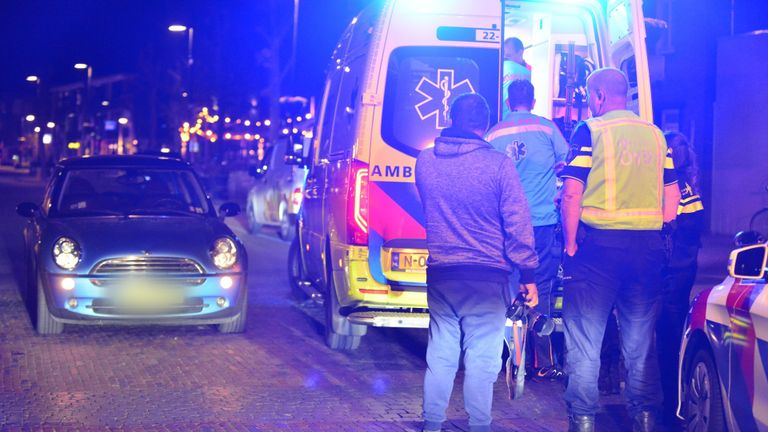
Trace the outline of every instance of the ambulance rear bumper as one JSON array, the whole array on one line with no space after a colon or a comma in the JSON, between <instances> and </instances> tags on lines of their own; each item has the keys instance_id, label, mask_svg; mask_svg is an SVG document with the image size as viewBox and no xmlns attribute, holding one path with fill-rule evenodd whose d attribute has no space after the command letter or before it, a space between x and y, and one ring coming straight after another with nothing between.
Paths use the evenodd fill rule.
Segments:
<instances>
[{"instance_id":1,"label":"ambulance rear bumper","mask_svg":"<svg viewBox=\"0 0 768 432\"><path fill-rule=\"evenodd\" d=\"M408 312L378 311L365 311L361 312L353 312L346 317L351 323L376 327L413 328L429 328L429 314L425 312L418 313Z\"/></svg>"}]
</instances>

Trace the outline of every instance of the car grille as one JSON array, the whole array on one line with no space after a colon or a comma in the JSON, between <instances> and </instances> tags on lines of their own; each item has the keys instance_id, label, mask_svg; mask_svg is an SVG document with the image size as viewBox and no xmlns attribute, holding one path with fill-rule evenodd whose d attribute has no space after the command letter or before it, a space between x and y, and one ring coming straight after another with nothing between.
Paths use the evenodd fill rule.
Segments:
<instances>
[{"instance_id":1,"label":"car grille","mask_svg":"<svg viewBox=\"0 0 768 432\"><path fill-rule=\"evenodd\" d=\"M202 284L206 279L201 276L205 272L200 264L191 259L174 257L159 257L133 256L128 257L108 259L97 263L92 270L91 275L99 278L92 279L92 283L98 286L107 286L119 284L125 277L142 278L153 280L162 280L164 285L183 286L194 286Z\"/></svg>"},{"instance_id":2,"label":"car grille","mask_svg":"<svg viewBox=\"0 0 768 432\"><path fill-rule=\"evenodd\" d=\"M190 259L171 257L125 257L123 258L110 259L99 262L93 269L92 274L97 275L112 275L130 273L144 273L178 275L202 274L203 270L201 265Z\"/></svg>"},{"instance_id":3,"label":"car grille","mask_svg":"<svg viewBox=\"0 0 768 432\"><path fill-rule=\"evenodd\" d=\"M201 312L206 306L201 298L188 298L181 304L164 305L150 308L144 308L128 307L124 305L116 304L110 300L106 299L94 299L90 306L96 314L109 315L137 316L160 315L188 314Z\"/></svg>"}]
</instances>

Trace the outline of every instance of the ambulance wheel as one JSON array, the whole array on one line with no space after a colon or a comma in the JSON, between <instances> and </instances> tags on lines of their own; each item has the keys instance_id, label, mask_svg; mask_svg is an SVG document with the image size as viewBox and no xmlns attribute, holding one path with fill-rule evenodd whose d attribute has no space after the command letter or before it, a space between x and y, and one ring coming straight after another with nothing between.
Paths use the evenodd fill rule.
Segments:
<instances>
[{"instance_id":1,"label":"ambulance wheel","mask_svg":"<svg viewBox=\"0 0 768 432\"><path fill-rule=\"evenodd\" d=\"M337 298L335 286L331 272L329 272L328 283L328 290L324 299L325 317L325 335L326 343L331 350L344 351L349 351L357 349L361 341L361 337L367 332L367 327L350 323L345 317L339 313L340 306Z\"/></svg>"},{"instance_id":2,"label":"ambulance wheel","mask_svg":"<svg viewBox=\"0 0 768 432\"><path fill-rule=\"evenodd\" d=\"M685 386L684 400L685 406L685 422L688 431L705 432L725 431L723 405L718 374L712 356L705 347L697 351L687 369L684 382Z\"/></svg>"},{"instance_id":3,"label":"ambulance wheel","mask_svg":"<svg viewBox=\"0 0 768 432\"><path fill-rule=\"evenodd\" d=\"M294 237L289 248L288 261L288 274L291 291L291 293L295 299L301 301L306 300L308 296L301 287L301 284L305 282L305 277L301 257L300 243L298 237Z\"/></svg>"}]
</instances>

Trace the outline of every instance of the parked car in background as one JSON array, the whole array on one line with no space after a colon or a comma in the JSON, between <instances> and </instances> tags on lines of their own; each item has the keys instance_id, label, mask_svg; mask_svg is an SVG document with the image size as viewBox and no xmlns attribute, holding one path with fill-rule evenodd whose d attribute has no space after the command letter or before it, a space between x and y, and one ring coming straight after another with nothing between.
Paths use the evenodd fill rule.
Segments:
<instances>
[{"instance_id":1,"label":"parked car in background","mask_svg":"<svg viewBox=\"0 0 768 432\"><path fill-rule=\"evenodd\" d=\"M768 293L765 276L768 253L768 244L762 243L736 249L730 254L729 275L721 284L700 293L693 301L687 320L680 351L679 414L686 422L688 431L768 431L768 381L766 373L768 366ZM760 238L756 233L748 232L741 237Z\"/></svg>"},{"instance_id":2,"label":"parked car in background","mask_svg":"<svg viewBox=\"0 0 768 432\"><path fill-rule=\"evenodd\" d=\"M35 316L34 323L39 334L61 333L65 324L217 324L219 332L243 332L247 310L247 258L244 246L223 221L224 217L236 215L240 210L237 204L225 203L216 211L194 172L187 163L172 158L143 156L99 156L69 159L59 162L46 188L41 205L27 202L18 205L17 212L28 219L24 232L28 279L25 296Z\"/></svg>"},{"instance_id":3,"label":"parked car in background","mask_svg":"<svg viewBox=\"0 0 768 432\"><path fill-rule=\"evenodd\" d=\"M272 146L266 150L264 158L256 165L250 169L251 175L255 177L256 183L249 191L246 205L249 231L253 233L259 232L263 226L277 227L280 238L290 241L295 236L297 215L301 206L303 195L303 187L307 170L296 165L288 165L285 160L287 149L292 143L289 138L279 140Z\"/></svg>"}]
</instances>

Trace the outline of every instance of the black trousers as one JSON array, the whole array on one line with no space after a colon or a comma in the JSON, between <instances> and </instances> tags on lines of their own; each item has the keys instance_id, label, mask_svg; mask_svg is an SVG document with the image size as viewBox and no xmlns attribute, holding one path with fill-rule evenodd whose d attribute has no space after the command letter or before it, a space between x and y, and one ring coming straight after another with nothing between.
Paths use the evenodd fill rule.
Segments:
<instances>
[{"instance_id":1,"label":"black trousers","mask_svg":"<svg viewBox=\"0 0 768 432\"><path fill-rule=\"evenodd\" d=\"M572 257L566 256L564 263L564 287L563 314L565 328L567 387L564 397L571 415L594 415L598 409L599 396L598 381L601 348L607 321L613 307L617 308L624 360L627 371L625 394L631 417L642 411L658 409L662 399L654 340L654 333L662 284L662 271L665 261L664 245L660 231L621 231L585 229L576 254Z\"/></svg>"}]
</instances>

